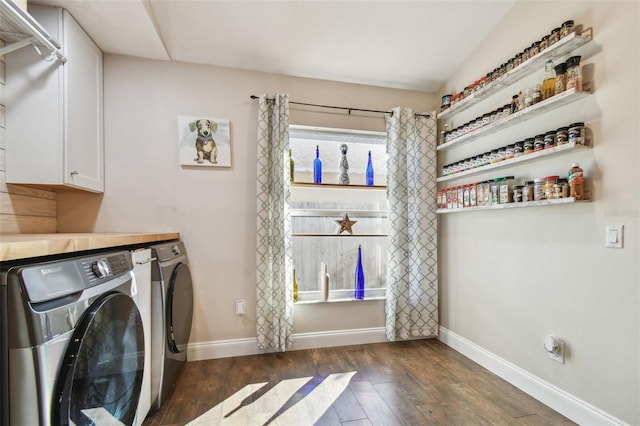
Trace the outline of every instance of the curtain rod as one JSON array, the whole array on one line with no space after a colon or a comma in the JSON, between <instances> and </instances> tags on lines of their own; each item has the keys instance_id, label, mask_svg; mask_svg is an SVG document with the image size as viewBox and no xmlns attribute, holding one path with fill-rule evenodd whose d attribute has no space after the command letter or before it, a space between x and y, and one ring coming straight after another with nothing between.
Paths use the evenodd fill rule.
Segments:
<instances>
[{"instance_id":1,"label":"curtain rod","mask_svg":"<svg viewBox=\"0 0 640 426\"><path fill-rule=\"evenodd\" d=\"M293 104L307 106L322 108L334 109L347 110L349 115L350 115L352 111L367 112L386 114L393 115L393 111L386 111L378 110L364 109L349 107L334 106L318 104L306 103L299 102L293 101L289 101L290 104ZM430 114L419 114L415 113L415 116L430 118ZM259 97L255 95L251 95L250 98L254 100L259 99ZM269 100L274 100L274 98L266 98Z\"/></svg>"}]
</instances>

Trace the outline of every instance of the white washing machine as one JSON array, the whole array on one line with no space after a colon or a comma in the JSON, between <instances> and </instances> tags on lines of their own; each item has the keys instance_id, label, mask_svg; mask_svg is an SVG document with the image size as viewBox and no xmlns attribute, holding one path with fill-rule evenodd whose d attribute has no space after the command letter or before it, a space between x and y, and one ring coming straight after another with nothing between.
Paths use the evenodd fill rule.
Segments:
<instances>
[{"instance_id":1,"label":"white washing machine","mask_svg":"<svg viewBox=\"0 0 640 426\"><path fill-rule=\"evenodd\" d=\"M125 250L12 267L2 273L0 284L0 375L1 391L0 422L3 426L24 425L63 425L118 424L133 425L142 385L144 362L144 331L140 313L132 297L136 291L132 273L133 266L130 253Z\"/></svg>"},{"instance_id":2,"label":"white washing machine","mask_svg":"<svg viewBox=\"0 0 640 426\"><path fill-rule=\"evenodd\" d=\"M192 280L185 247L183 241L178 241L151 246L154 261L152 265L152 306L151 310L152 318L151 351L152 355L151 378L151 390L152 410L159 409L172 392L176 381L184 365L187 361L187 347L191 331L193 310L193 291Z\"/></svg>"}]
</instances>

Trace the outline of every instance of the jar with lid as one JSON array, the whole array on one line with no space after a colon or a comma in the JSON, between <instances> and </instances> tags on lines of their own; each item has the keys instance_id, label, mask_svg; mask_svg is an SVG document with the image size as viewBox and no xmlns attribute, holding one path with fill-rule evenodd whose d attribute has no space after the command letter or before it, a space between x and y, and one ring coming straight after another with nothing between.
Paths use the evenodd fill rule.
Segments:
<instances>
[{"instance_id":1,"label":"jar with lid","mask_svg":"<svg viewBox=\"0 0 640 426\"><path fill-rule=\"evenodd\" d=\"M531 95L532 99L532 104L536 104L542 100L542 97L541 84L537 83L532 87Z\"/></svg>"},{"instance_id":2,"label":"jar with lid","mask_svg":"<svg viewBox=\"0 0 640 426\"><path fill-rule=\"evenodd\" d=\"M534 182L533 191L533 200L536 201L544 200L545 198L544 187L545 179L543 178L535 178L533 182Z\"/></svg>"},{"instance_id":3,"label":"jar with lid","mask_svg":"<svg viewBox=\"0 0 640 426\"><path fill-rule=\"evenodd\" d=\"M544 149L544 135L542 134L538 134L540 135L536 135L534 139L534 147L533 151L536 152L540 151Z\"/></svg>"},{"instance_id":4,"label":"jar with lid","mask_svg":"<svg viewBox=\"0 0 640 426\"><path fill-rule=\"evenodd\" d=\"M464 186L461 185L457 187L457 203L456 207L459 208L463 208L464 202Z\"/></svg>"},{"instance_id":5,"label":"jar with lid","mask_svg":"<svg viewBox=\"0 0 640 426\"><path fill-rule=\"evenodd\" d=\"M529 154L534 152L534 138L526 138L523 143L523 153L525 154Z\"/></svg>"},{"instance_id":6,"label":"jar with lid","mask_svg":"<svg viewBox=\"0 0 640 426\"><path fill-rule=\"evenodd\" d=\"M522 201L524 202L533 201L534 199L534 181L527 181L522 189Z\"/></svg>"},{"instance_id":7,"label":"jar with lid","mask_svg":"<svg viewBox=\"0 0 640 426\"><path fill-rule=\"evenodd\" d=\"M555 82L554 94L557 95L565 91L566 89L566 63L562 63L555 66L556 79Z\"/></svg>"},{"instance_id":8,"label":"jar with lid","mask_svg":"<svg viewBox=\"0 0 640 426\"><path fill-rule=\"evenodd\" d=\"M499 162L505 160L506 156L506 147L502 147L498 149L498 150L496 162Z\"/></svg>"},{"instance_id":9,"label":"jar with lid","mask_svg":"<svg viewBox=\"0 0 640 426\"><path fill-rule=\"evenodd\" d=\"M541 51L545 50L549 45L549 35L546 35L541 39L540 43L540 47L539 45L540 51Z\"/></svg>"},{"instance_id":10,"label":"jar with lid","mask_svg":"<svg viewBox=\"0 0 640 426\"><path fill-rule=\"evenodd\" d=\"M507 104L502 107L502 116L503 118L506 117L511 114L511 104Z\"/></svg>"},{"instance_id":11,"label":"jar with lid","mask_svg":"<svg viewBox=\"0 0 640 426\"><path fill-rule=\"evenodd\" d=\"M484 166L490 164L491 154L491 152L485 152L482 157L482 165Z\"/></svg>"},{"instance_id":12,"label":"jar with lid","mask_svg":"<svg viewBox=\"0 0 640 426\"><path fill-rule=\"evenodd\" d=\"M559 176L548 176L544 178L543 190L544 194L544 199L553 199L554 190L554 186Z\"/></svg>"},{"instance_id":13,"label":"jar with lid","mask_svg":"<svg viewBox=\"0 0 640 426\"><path fill-rule=\"evenodd\" d=\"M467 185L463 186L463 207L466 208L470 206L470 185Z\"/></svg>"},{"instance_id":14,"label":"jar with lid","mask_svg":"<svg viewBox=\"0 0 640 426\"><path fill-rule=\"evenodd\" d=\"M450 187L451 188L447 188L446 195L446 208L448 209L452 209L453 207L453 197L454 189Z\"/></svg>"},{"instance_id":15,"label":"jar with lid","mask_svg":"<svg viewBox=\"0 0 640 426\"><path fill-rule=\"evenodd\" d=\"M500 183L499 196L499 204L506 204L512 201L512 187L514 176L505 176Z\"/></svg>"},{"instance_id":16,"label":"jar with lid","mask_svg":"<svg viewBox=\"0 0 640 426\"><path fill-rule=\"evenodd\" d=\"M528 46L527 49L526 47L522 53L522 62L526 62L530 57L530 49Z\"/></svg>"},{"instance_id":17,"label":"jar with lid","mask_svg":"<svg viewBox=\"0 0 640 426\"><path fill-rule=\"evenodd\" d=\"M568 131L568 139L569 143L573 143L583 145L585 144L585 136L586 130L583 122L578 122L570 125Z\"/></svg>"},{"instance_id":18,"label":"jar with lid","mask_svg":"<svg viewBox=\"0 0 640 426\"><path fill-rule=\"evenodd\" d=\"M555 28L554 28L551 33L549 39L549 46L553 45L554 44L559 41L560 37L561 28L559 27Z\"/></svg>"},{"instance_id":19,"label":"jar with lid","mask_svg":"<svg viewBox=\"0 0 640 426\"><path fill-rule=\"evenodd\" d=\"M505 149L505 160L509 160L513 158L514 158L514 144L510 144L512 145L508 145Z\"/></svg>"},{"instance_id":20,"label":"jar with lid","mask_svg":"<svg viewBox=\"0 0 640 426\"><path fill-rule=\"evenodd\" d=\"M523 202L523 191L524 185L515 185L513 188L513 202L515 203L519 203Z\"/></svg>"},{"instance_id":21,"label":"jar with lid","mask_svg":"<svg viewBox=\"0 0 640 426\"><path fill-rule=\"evenodd\" d=\"M562 24L560 34L560 38L562 38L567 36L574 31L574 21L572 20L567 20Z\"/></svg>"},{"instance_id":22,"label":"jar with lid","mask_svg":"<svg viewBox=\"0 0 640 426\"><path fill-rule=\"evenodd\" d=\"M549 131L545 133L544 138L544 149L547 149L552 148L556 146L556 131Z\"/></svg>"},{"instance_id":23,"label":"jar with lid","mask_svg":"<svg viewBox=\"0 0 640 426\"><path fill-rule=\"evenodd\" d=\"M508 60L506 64L506 72L507 72L511 71L514 67L514 60L513 58L509 60Z\"/></svg>"},{"instance_id":24,"label":"jar with lid","mask_svg":"<svg viewBox=\"0 0 640 426\"><path fill-rule=\"evenodd\" d=\"M483 206L487 206L491 204L491 180L487 180L482 183L483 187Z\"/></svg>"},{"instance_id":25,"label":"jar with lid","mask_svg":"<svg viewBox=\"0 0 640 426\"><path fill-rule=\"evenodd\" d=\"M477 206L477 192L478 182L477 182L470 184L469 191L469 207L473 207Z\"/></svg>"},{"instance_id":26,"label":"jar with lid","mask_svg":"<svg viewBox=\"0 0 640 426\"><path fill-rule=\"evenodd\" d=\"M491 201L491 205L498 205L500 200L500 188L503 178L496 178L492 181L491 182L490 187Z\"/></svg>"},{"instance_id":27,"label":"jar with lid","mask_svg":"<svg viewBox=\"0 0 640 426\"><path fill-rule=\"evenodd\" d=\"M527 88L525 89L524 100L524 107L526 108L532 106L533 104L532 90L531 88Z\"/></svg>"},{"instance_id":28,"label":"jar with lid","mask_svg":"<svg viewBox=\"0 0 640 426\"><path fill-rule=\"evenodd\" d=\"M553 198L556 199L563 198L567 198L569 193L568 179L564 178L558 178L554 186L553 191Z\"/></svg>"},{"instance_id":29,"label":"jar with lid","mask_svg":"<svg viewBox=\"0 0 640 426\"><path fill-rule=\"evenodd\" d=\"M542 100L545 100L555 95L555 87L556 77L554 69L554 63L550 60L545 61L545 77L542 83Z\"/></svg>"},{"instance_id":30,"label":"jar with lid","mask_svg":"<svg viewBox=\"0 0 640 426\"><path fill-rule=\"evenodd\" d=\"M583 170L579 167L578 163L574 163L569 171L568 175L568 179L570 194L570 196L575 198L575 200L584 200L584 175Z\"/></svg>"},{"instance_id":31,"label":"jar with lid","mask_svg":"<svg viewBox=\"0 0 640 426\"><path fill-rule=\"evenodd\" d=\"M516 158L522 155L523 155L524 151L523 146L523 141L519 141L514 144L513 154L514 158Z\"/></svg>"},{"instance_id":32,"label":"jar with lid","mask_svg":"<svg viewBox=\"0 0 640 426\"><path fill-rule=\"evenodd\" d=\"M559 146L568 143L568 127L561 127L557 129L556 134L556 145Z\"/></svg>"},{"instance_id":33,"label":"jar with lid","mask_svg":"<svg viewBox=\"0 0 640 426\"><path fill-rule=\"evenodd\" d=\"M582 91L582 74L580 64L581 56L573 56L568 58L566 62L567 67L566 76L566 90L573 89L577 91Z\"/></svg>"},{"instance_id":34,"label":"jar with lid","mask_svg":"<svg viewBox=\"0 0 640 426\"><path fill-rule=\"evenodd\" d=\"M496 163L498 160L498 149L495 149L491 151L490 156L490 164Z\"/></svg>"},{"instance_id":35,"label":"jar with lid","mask_svg":"<svg viewBox=\"0 0 640 426\"><path fill-rule=\"evenodd\" d=\"M529 57L532 57L539 53L540 49L540 43L541 42L537 41L533 43L532 42L529 53Z\"/></svg>"},{"instance_id":36,"label":"jar with lid","mask_svg":"<svg viewBox=\"0 0 640 426\"><path fill-rule=\"evenodd\" d=\"M517 53L513 59L513 64L514 68L518 66L522 63L522 53Z\"/></svg>"}]
</instances>

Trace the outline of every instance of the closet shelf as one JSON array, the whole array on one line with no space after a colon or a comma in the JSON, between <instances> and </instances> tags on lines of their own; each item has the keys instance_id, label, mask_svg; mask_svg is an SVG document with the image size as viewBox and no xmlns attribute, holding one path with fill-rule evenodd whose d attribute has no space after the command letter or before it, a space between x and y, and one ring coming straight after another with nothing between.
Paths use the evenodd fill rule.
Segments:
<instances>
[{"instance_id":1,"label":"closet shelf","mask_svg":"<svg viewBox=\"0 0 640 426\"><path fill-rule=\"evenodd\" d=\"M555 62L566 55L592 40L592 28L588 28L579 34L572 33L546 49L521 64L508 72L500 78L490 83L444 111L438 114L437 119L445 119L465 110L493 94L506 87L527 76L544 68L544 63L549 59Z\"/></svg>"},{"instance_id":2,"label":"closet shelf","mask_svg":"<svg viewBox=\"0 0 640 426\"><path fill-rule=\"evenodd\" d=\"M61 45L53 38L48 33L35 19L12 0L0 0L0 39L5 42L5 47L0 48L0 57L21 48L30 45L47 49L53 55L59 59L63 64L67 60L61 49Z\"/></svg>"},{"instance_id":3,"label":"closet shelf","mask_svg":"<svg viewBox=\"0 0 640 426\"><path fill-rule=\"evenodd\" d=\"M579 150L590 149L590 147L572 142L569 143L529 154L480 167L449 175L439 177L435 180L438 182L442 182L459 179L460 178L480 174L492 170L502 168L546 158L549 156L559 156Z\"/></svg>"},{"instance_id":4,"label":"closet shelf","mask_svg":"<svg viewBox=\"0 0 640 426\"><path fill-rule=\"evenodd\" d=\"M519 111L509 115L491 124L479 128L464 134L450 141L437 146L437 150L444 150L459 146L482 137L487 136L507 127L546 113L560 107L577 101L590 95L589 92L576 91L576 89L570 89L566 91Z\"/></svg>"},{"instance_id":5,"label":"closet shelf","mask_svg":"<svg viewBox=\"0 0 640 426\"><path fill-rule=\"evenodd\" d=\"M564 198L548 200L535 201L516 203L499 204L497 205L483 206L449 209L437 209L436 214L443 214L475 211L488 210L497 210L517 208L536 207L544 206L561 205L590 202L590 200L576 200L572 197Z\"/></svg>"},{"instance_id":6,"label":"closet shelf","mask_svg":"<svg viewBox=\"0 0 640 426\"><path fill-rule=\"evenodd\" d=\"M372 185L374 186L351 184L345 185L341 184L337 184L323 183L317 184L310 182L291 182L291 187L314 187L328 189L326 188L349 189L361 189L378 190L382 190L386 189L386 185Z\"/></svg>"}]
</instances>

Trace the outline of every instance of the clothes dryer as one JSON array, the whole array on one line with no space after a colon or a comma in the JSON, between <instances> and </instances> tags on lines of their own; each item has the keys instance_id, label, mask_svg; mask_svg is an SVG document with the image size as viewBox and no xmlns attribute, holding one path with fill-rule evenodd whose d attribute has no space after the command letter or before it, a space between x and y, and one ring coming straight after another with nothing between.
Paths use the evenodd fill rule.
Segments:
<instances>
[{"instance_id":1,"label":"clothes dryer","mask_svg":"<svg viewBox=\"0 0 640 426\"><path fill-rule=\"evenodd\" d=\"M151 246L152 255L155 259L152 265L152 303L151 307L152 323L151 348L152 358L151 392L152 410L159 409L170 395L177 379L187 359L187 346L191 332L193 309L193 293L192 280L185 246L182 241L177 241Z\"/></svg>"},{"instance_id":2,"label":"clothes dryer","mask_svg":"<svg viewBox=\"0 0 640 426\"><path fill-rule=\"evenodd\" d=\"M0 340L1 424L5 426L16 425L60 425L119 424L132 425L135 419L143 376L144 360L144 331L140 314L132 297L136 291L133 281L131 256L129 252L120 251L12 267L2 273L0 289Z\"/></svg>"}]
</instances>

